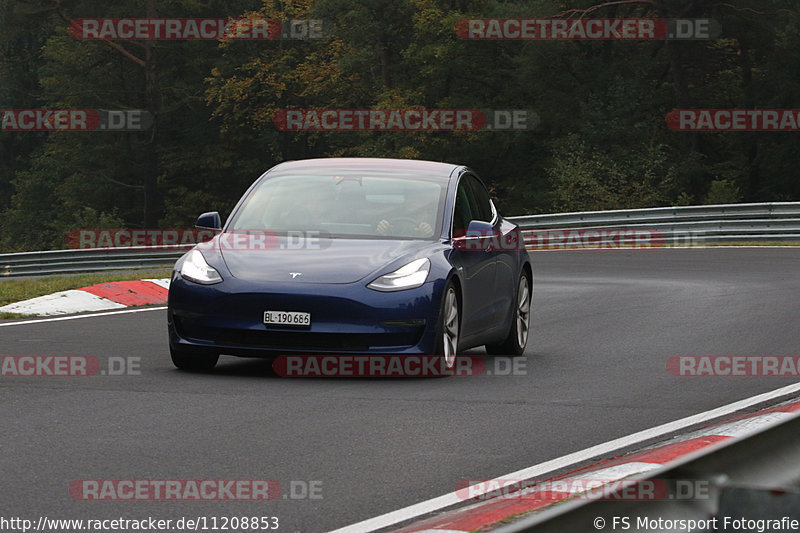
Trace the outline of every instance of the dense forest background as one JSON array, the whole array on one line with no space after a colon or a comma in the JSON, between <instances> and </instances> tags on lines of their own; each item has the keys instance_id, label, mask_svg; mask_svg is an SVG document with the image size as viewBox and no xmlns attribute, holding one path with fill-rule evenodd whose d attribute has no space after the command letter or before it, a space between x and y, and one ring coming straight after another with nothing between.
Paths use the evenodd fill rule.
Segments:
<instances>
[{"instance_id":1,"label":"dense forest background","mask_svg":"<svg viewBox=\"0 0 800 533\"><path fill-rule=\"evenodd\" d=\"M789 0L338 0L5 0L0 3L0 109L147 109L157 118L148 132L0 132L0 252L66 248L65 234L74 228L190 228L199 212L219 209L225 216L250 183L265 170L282 160L332 156L383 156L447 161L471 165L493 188L506 216L530 213L751 201L799 200L798 133L691 133L670 131L664 117L673 108L800 108L800 2ZM722 25L722 36L708 41L471 41L458 39L454 27L461 18L581 16L597 17L713 18ZM437 109L525 109L537 111L542 122L534 131L418 132L282 132L273 125L273 112L287 108L395 109L414 107ZM81 41L70 36L67 21L75 17L157 17L164 18L253 16L286 19L322 19L335 26L331 36L321 40L239 41Z\"/></svg>"}]
</instances>

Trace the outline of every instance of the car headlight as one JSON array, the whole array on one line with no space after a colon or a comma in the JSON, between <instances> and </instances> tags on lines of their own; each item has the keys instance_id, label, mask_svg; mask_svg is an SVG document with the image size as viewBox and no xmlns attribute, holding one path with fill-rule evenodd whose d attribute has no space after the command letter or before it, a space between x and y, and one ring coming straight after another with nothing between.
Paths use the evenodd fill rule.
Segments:
<instances>
[{"instance_id":1,"label":"car headlight","mask_svg":"<svg viewBox=\"0 0 800 533\"><path fill-rule=\"evenodd\" d=\"M181 276L191 281L202 284L213 284L221 282L222 278L218 272L207 263L201 252L197 250L192 250L182 264L180 271Z\"/></svg>"},{"instance_id":2,"label":"car headlight","mask_svg":"<svg viewBox=\"0 0 800 533\"><path fill-rule=\"evenodd\" d=\"M416 288L424 284L428 276L430 269L430 261L426 258L422 258L413 261L390 273L381 276L368 284L369 288L380 291L395 291Z\"/></svg>"}]
</instances>

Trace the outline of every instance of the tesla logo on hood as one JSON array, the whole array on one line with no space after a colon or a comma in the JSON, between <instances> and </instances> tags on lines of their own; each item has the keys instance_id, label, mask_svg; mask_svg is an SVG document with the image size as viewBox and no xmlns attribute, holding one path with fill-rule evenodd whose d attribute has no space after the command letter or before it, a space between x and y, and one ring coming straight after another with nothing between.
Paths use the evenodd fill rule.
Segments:
<instances>
[{"instance_id":1,"label":"tesla logo on hood","mask_svg":"<svg viewBox=\"0 0 800 533\"><path fill-rule=\"evenodd\" d=\"M289 273L292 278L293 279L294 279L298 276L302 275L302 273L298 272L291 272Z\"/></svg>"}]
</instances>

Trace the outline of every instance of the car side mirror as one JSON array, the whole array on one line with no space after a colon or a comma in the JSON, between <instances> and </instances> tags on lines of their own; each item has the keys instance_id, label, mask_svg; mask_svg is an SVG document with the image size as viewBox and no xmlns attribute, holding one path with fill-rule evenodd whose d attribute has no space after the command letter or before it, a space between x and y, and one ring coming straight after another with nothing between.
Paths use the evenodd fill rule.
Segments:
<instances>
[{"instance_id":1,"label":"car side mirror","mask_svg":"<svg viewBox=\"0 0 800 533\"><path fill-rule=\"evenodd\" d=\"M467 251L483 250L488 251L494 235L494 229L491 223L479 220L471 220L466 231L461 230L453 234L453 243L456 249Z\"/></svg>"},{"instance_id":2,"label":"car side mirror","mask_svg":"<svg viewBox=\"0 0 800 533\"><path fill-rule=\"evenodd\" d=\"M466 234L466 237L484 237L492 235L494 231L492 224L488 222L479 220L473 220L469 223Z\"/></svg>"},{"instance_id":3,"label":"car side mirror","mask_svg":"<svg viewBox=\"0 0 800 533\"><path fill-rule=\"evenodd\" d=\"M208 212L204 213L199 216L195 225L196 229L208 229L218 231L220 231L222 227L221 218L219 212L213 211L215 212Z\"/></svg>"}]
</instances>

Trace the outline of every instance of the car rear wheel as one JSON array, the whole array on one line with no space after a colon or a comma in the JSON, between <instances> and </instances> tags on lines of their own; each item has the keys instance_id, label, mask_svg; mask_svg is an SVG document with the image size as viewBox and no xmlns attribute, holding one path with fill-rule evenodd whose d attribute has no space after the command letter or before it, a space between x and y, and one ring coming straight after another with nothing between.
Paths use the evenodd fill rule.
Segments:
<instances>
[{"instance_id":1,"label":"car rear wheel","mask_svg":"<svg viewBox=\"0 0 800 533\"><path fill-rule=\"evenodd\" d=\"M443 294L438 326L437 327L437 346L436 355L442 356L442 361L444 368L451 369L455 366L455 361L458 351L458 345L460 334L459 297L454 283L451 280L446 286Z\"/></svg>"},{"instance_id":2,"label":"car rear wheel","mask_svg":"<svg viewBox=\"0 0 800 533\"><path fill-rule=\"evenodd\" d=\"M508 335L501 343L486 345L486 352L493 355L506 355L517 356L523 353L527 343L530 325L531 297L531 285L528 273L523 271L519 280L511 326Z\"/></svg>"},{"instance_id":3,"label":"car rear wheel","mask_svg":"<svg viewBox=\"0 0 800 533\"><path fill-rule=\"evenodd\" d=\"M215 366L219 358L219 354L200 353L192 350L176 349L170 346L170 353L173 364L178 368L183 370L199 372L208 371L212 370Z\"/></svg>"}]
</instances>

